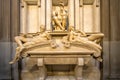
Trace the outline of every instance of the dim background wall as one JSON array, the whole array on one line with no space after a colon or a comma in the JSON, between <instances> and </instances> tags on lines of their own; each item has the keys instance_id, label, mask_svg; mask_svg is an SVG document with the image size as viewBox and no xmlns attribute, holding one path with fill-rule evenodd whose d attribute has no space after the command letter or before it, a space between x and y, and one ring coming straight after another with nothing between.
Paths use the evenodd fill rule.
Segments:
<instances>
[{"instance_id":1,"label":"dim background wall","mask_svg":"<svg viewBox=\"0 0 120 80\"><path fill-rule=\"evenodd\" d=\"M103 65L103 79L105 80L109 79L107 80L120 80L120 0L102 0L101 3L102 8L101 9L101 19L102 17L101 22L102 31L105 35L105 37L103 43L103 60L104 58Z\"/></svg>"},{"instance_id":2,"label":"dim background wall","mask_svg":"<svg viewBox=\"0 0 120 80\"><path fill-rule=\"evenodd\" d=\"M101 63L101 69L103 77L102 79L105 80L119 80L120 78L120 42L120 0L101 0L101 29L102 31L105 35L105 37L103 41L103 63ZM15 49L16 45L14 41L14 36L18 35L19 33L19 25L20 27L19 20L20 20L19 17L20 10L19 9L19 0L0 0L0 80L6 79L7 80L13 79L14 78L16 80L19 78L18 75L19 74L18 71L19 71L18 69L19 67L17 63L13 65L12 66L7 63L12 59L12 58L15 53Z\"/></svg>"},{"instance_id":3,"label":"dim background wall","mask_svg":"<svg viewBox=\"0 0 120 80\"><path fill-rule=\"evenodd\" d=\"M18 35L19 33L19 0L0 0L0 80L4 80L2 79L8 80L13 79L15 75L15 78L18 78L18 68L17 70L18 66L17 63L11 66L10 64L9 66L9 62L12 58L15 53L15 49L16 45L14 42L14 36Z\"/></svg>"}]
</instances>

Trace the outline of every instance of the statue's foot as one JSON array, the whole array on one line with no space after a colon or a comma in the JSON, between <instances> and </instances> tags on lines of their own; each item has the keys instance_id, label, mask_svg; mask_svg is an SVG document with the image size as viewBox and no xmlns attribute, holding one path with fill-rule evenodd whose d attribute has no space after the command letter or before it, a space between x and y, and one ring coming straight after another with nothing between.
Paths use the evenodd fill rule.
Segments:
<instances>
[{"instance_id":1,"label":"statue's foot","mask_svg":"<svg viewBox=\"0 0 120 80\"><path fill-rule=\"evenodd\" d=\"M97 60L101 62L104 60L100 57L98 57Z\"/></svg>"},{"instance_id":2,"label":"statue's foot","mask_svg":"<svg viewBox=\"0 0 120 80\"><path fill-rule=\"evenodd\" d=\"M13 64L17 62L19 59L13 59L13 60L9 62L9 64Z\"/></svg>"},{"instance_id":3,"label":"statue's foot","mask_svg":"<svg viewBox=\"0 0 120 80\"><path fill-rule=\"evenodd\" d=\"M17 47L16 50L17 51L21 48L19 47Z\"/></svg>"},{"instance_id":4,"label":"statue's foot","mask_svg":"<svg viewBox=\"0 0 120 80\"><path fill-rule=\"evenodd\" d=\"M9 64L13 64L17 62L19 60L18 56L17 58L14 58L11 62L10 60Z\"/></svg>"},{"instance_id":5,"label":"statue's foot","mask_svg":"<svg viewBox=\"0 0 120 80\"><path fill-rule=\"evenodd\" d=\"M9 63L9 64L13 64L15 62L12 61L10 62Z\"/></svg>"}]
</instances>

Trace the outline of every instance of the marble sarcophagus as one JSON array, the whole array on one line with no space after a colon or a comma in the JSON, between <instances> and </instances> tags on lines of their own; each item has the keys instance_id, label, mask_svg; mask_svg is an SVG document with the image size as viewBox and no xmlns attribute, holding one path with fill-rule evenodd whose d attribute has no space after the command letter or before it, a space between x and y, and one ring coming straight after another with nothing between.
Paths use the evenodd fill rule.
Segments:
<instances>
[{"instance_id":1,"label":"marble sarcophagus","mask_svg":"<svg viewBox=\"0 0 120 80\"><path fill-rule=\"evenodd\" d=\"M102 62L101 54L102 48L100 45L100 43L104 36L104 34L100 33L100 2L99 0L47 0L21 0L21 4L20 8L21 12L21 35L15 37L15 40L18 45L14 59L9 63L12 64L18 61L21 57L23 58L22 62L23 66L22 65L21 75L20 75L22 80L49 80L51 75L52 76L68 76L69 79L60 79L63 80L100 80L100 70L94 64L98 61ZM55 79L50 79L53 80L57 80Z\"/></svg>"}]
</instances>

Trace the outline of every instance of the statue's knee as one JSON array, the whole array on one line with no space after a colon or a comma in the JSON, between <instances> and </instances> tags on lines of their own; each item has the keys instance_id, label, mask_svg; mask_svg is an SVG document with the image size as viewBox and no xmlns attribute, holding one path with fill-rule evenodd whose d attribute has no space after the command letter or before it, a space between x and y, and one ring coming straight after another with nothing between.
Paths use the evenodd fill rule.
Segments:
<instances>
[{"instance_id":1,"label":"statue's knee","mask_svg":"<svg viewBox=\"0 0 120 80\"><path fill-rule=\"evenodd\" d=\"M21 36L16 36L15 39L15 41L22 40L24 38Z\"/></svg>"},{"instance_id":2,"label":"statue's knee","mask_svg":"<svg viewBox=\"0 0 120 80\"><path fill-rule=\"evenodd\" d=\"M13 39L18 40L19 38L19 36L17 36Z\"/></svg>"},{"instance_id":3,"label":"statue's knee","mask_svg":"<svg viewBox=\"0 0 120 80\"><path fill-rule=\"evenodd\" d=\"M104 34L100 34L101 37L104 37Z\"/></svg>"}]
</instances>

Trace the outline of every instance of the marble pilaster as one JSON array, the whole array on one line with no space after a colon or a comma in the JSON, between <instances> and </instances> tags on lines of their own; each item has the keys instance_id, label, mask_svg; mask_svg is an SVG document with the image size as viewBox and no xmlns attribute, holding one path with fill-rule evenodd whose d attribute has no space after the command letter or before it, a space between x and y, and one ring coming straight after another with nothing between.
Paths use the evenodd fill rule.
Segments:
<instances>
[{"instance_id":1,"label":"marble pilaster","mask_svg":"<svg viewBox=\"0 0 120 80\"><path fill-rule=\"evenodd\" d=\"M22 9L21 7L21 14L22 18L21 16L21 22L20 20L21 24L20 31L22 33L27 33L26 29L27 27L27 3L22 0L21 5Z\"/></svg>"},{"instance_id":2,"label":"marble pilaster","mask_svg":"<svg viewBox=\"0 0 120 80\"><path fill-rule=\"evenodd\" d=\"M75 68L75 74L76 80L83 80L83 73L82 75L83 72L84 60L83 58L78 58L78 62Z\"/></svg>"},{"instance_id":3,"label":"marble pilaster","mask_svg":"<svg viewBox=\"0 0 120 80\"><path fill-rule=\"evenodd\" d=\"M93 24L93 32L100 32L100 6L99 8L100 4L99 0L95 0L93 6L93 21L94 19Z\"/></svg>"},{"instance_id":4,"label":"marble pilaster","mask_svg":"<svg viewBox=\"0 0 120 80\"><path fill-rule=\"evenodd\" d=\"M68 4L69 10L69 26L74 26L74 0L69 0Z\"/></svg>"},{"instance_id":5,"label":"marble pilaster","mask_svg":"<svg viewBox=\"0 0 120 80\"><path fill-rule=\"evenodd\" d=\"M79 10L80 8L79 12L80 10L79 14L80 12L79 19L80 30L83 30L83 0L80 0L80 7Z\"/></svg>"},{"instance_id":6,"label":"marble pilaster","mask_svg":"<svg viewBox=\"0 0 120 80\"><path fill-rule=\"evenodd\" d=\"M40 10L41 14L41 17L40 15L41 21L40 19L41 25L44 25L45 27L45 0L41 0L41 12Z\"/></svg>"},{"instance_id":7,"label":"marble pilaster","mask_svg":"<svg viewBox=\"0 0 120 80\"><path fill-rule=\"evenodd\" d=\"M41 4L40 0L38 0L38 5L37 3L38 7L38 18L39 16L38 21L38 25L37 30L38 28L37 32L38 30L39 32L39 28L41 24L41 9L40 5L41 7L40 3Z\"/></svg>"},{"instance_id":8,"label":"marble pilaster","mask_svg":"<svg viewBox=\"0 0 120 80\"><path fill-rule=\"evenodd\" d=\"M52 7L52 0L46 0L46 30L50 31L51 29L51 19Z\"/></svg>"},{"instance_id":9,"label":"marble pilaster","mask_svg":"<svg viewBox=\"0 0 120 80\"><path fill-rule=\"evenodd\" d=\"M79 9L80 11L79 7L80 9L79 4L79 0L75 0L75 26L76 30L80 30L80 25L79 24L80 16L79 18L80 14L80 13Z\"/></svg>"}]
</instances>

